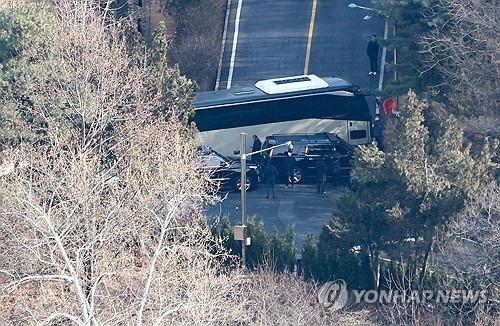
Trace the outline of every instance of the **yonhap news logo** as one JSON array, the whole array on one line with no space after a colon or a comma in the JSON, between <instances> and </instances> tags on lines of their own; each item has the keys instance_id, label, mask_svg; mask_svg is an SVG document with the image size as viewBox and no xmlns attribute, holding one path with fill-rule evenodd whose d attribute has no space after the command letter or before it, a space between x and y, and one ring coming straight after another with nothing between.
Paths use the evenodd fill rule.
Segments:
<instances>
[{"instance_id":1,"label":"yonhap news logo","mask_svg":"<svg viewBox=\"0 0 500 326\"><path fill-rule=\"evenodd\" d=\"M336 311L345 307L351 296L351 302L357 304L362 303L373 304L377 303L382 304L391 304L398 303L400 304L433 302L437 304L478 304L487 302L488 298L492 297L492 293L486 290L465 290L461 289L439 290L411 290L407 291L393 290L356 290L348 291L346 282L341 279L324 283L319 289L318 296L319 303L328 310L332 311Z\"/></svg>"},{"instance_id":2,"label":"yonhap news logo","mask_svg":"<svg viewBox=\"0 0 500 326\"><path fill-rule=\"evenodd\" d=\"M331 311L335 311L341 309L346 305L348 298L347 284L344 280L340 279L339 280L327 282L322 285L319 290L318 295L319 302L327 309Z\"/></svg>"}]
</instances>

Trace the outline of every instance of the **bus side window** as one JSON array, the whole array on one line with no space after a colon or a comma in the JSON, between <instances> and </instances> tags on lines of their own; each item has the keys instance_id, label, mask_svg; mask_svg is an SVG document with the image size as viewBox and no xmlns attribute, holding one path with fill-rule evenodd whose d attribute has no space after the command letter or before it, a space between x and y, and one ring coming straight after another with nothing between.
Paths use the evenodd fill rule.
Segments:
<instances>
[{"instance_id":1,"label":"bus side window","mask_svg":"<svg viewBox=\"0 0 500 326\"><path fill-rule=\"evenodd\" d=\"M219 108L214 108L206 111L205 121L207 128L204 129L206 130L221 129L235 127L241 125L240 112L239 108L229 107L223 107Z\"/></svg>"},{"instance_id":2,"label":"bus side window","mask_svg":"<svg viewBox=\"0 0 500 326\"><path fill-rule=\"evenodd\" d=\"M314 97L314 111L313 118L327 118L334 119L332 118L342 119L346 119L347 105L347 101L346 97L324 94L323 95Z\"/></svg>"},{"instance_id":3,"label":"bus side window","mask_svg":"<svg viewBox=\"0 0 500 326\"><path fill-rule=\"evenodd\" d=\"M268 103L251 103L242 105L242 119L244 123L243 125L256 125L264 123L270 123L275 122L275 117L274 112L271 108L271 105Z\"/></svg>"},{"instance_id":4,"label":"bus side window","mask_svg":"<svg viewBox=\"0 0 500 326\"><path fill-rule=\"evenodd\" d=\"M349 139L363 139L367 138L367 134L366 130L351 130L349 133Z\"/></svg>"},{"instance_id":5,"label":"bus side window","mask_svg":"<svg viewBox=\"0 0 500 326\"><path fill-rule=\"evenodd\" d=\"M277 117L277 121L282 121L297 120L306 119L310 118L310 112L309 108L314 97L307 96L296 98L286 99L282 101L275 101L274 107L276 112Z\"/></svg>"}]
</instances>

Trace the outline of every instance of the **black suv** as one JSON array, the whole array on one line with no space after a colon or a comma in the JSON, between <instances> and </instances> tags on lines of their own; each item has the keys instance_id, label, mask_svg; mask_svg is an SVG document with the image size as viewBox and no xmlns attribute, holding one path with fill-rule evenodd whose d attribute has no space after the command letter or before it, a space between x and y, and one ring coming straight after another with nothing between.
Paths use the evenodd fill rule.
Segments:
<instances>
[{"instance_id":1,"label":"black suv","mask_svg":"<svg viewBox=\"0 0 500 326\"><path fill-rule=\"evenodd\" d=\"M230 191L241 190L241 161L236 159L231 159L213 150L209 147L202 146L197 148L197 154L202 166L201 168L209 171L213 180L220 183L220 190L226 190ZM257 188L260 180L260 170L258 164L252 161L247 161L246 166L246 189L251 190Z\"/></svg>"},{"instance_id":2,"label":"black suv","mask_svg":"<svg viewBox=\"0 0 500 326\"><path fill-rule=\"evenodd\" d=\"M296 159L296 167L294 173L294 178L296 183L300 182L303 178L316 175L315 167L317 160L324 156L327 162L327 177L335 177L348 176L352 168L352 164L351 160L354 153L354 147L333 133L322 132L324 133L304 134L277 134L266 137L263 145L263 149L286 143L287 141L291 141L293 147L292 154ZM264 152L264 159L272 158L273 163L277 168L281 178L285 178L287 174L284 168L284 160L288 151L288 147L285 146L273 149Z\"/></svg>"}]
</instances>

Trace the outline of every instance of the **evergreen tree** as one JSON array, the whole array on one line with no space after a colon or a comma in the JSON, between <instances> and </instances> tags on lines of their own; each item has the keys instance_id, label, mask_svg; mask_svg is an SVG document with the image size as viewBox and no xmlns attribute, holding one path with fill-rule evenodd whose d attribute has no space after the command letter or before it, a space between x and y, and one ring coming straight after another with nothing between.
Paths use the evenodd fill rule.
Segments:
<instances>
[{"instance_id":1,"label":"evergreen tree","mask_svg":"<svg viewBox=\"0 0 500 326\"><path fill-rule=\"evenodd\" d=\"M364 289L372 287L372 278L370 271L368 257L365 251L359 250L359 246L353 245L354 239L350 239L351 235L347 229L345 229L338 219L334 218L324 226L321 233L317 238L312 235L308 235L302 251L302 262L305 280L313 279L318 282L324 282L339 279L343 279L351 289Z\"/></svg>"},{"instance_id":2,"label":"evergreen tree","mask_svg":"<svg viewBox=\"0 0 500 326\"><path fill-rule=\"evenodd\" d=\"M251 238L251 245L247 247L246 253L247 257L247 266L252 269L262 264L265 260L269 259L269 243L268 236L264 228L264 223L261 219L256 225L255 217L247 219L247 236Z\"/></svg>"},{"instance_id":3,"label":"evergreen tree","mask_svg":"<svg viewBox=\"0 0 500 326\"><path fill-rule=\"evenodd\" d=\"M393 154L393 167L406 186L408 200L401 203L405 210L403 215L408 237L414 239L415 245L413 252L414 275L417 275L417 268L421 268L420 280L422 284L426 272L429 256L432 251L435 240L436 233L439 228L447 225L453 217L461 211L466 201L491 180L490 168L492 165L489 144L485 143L485 149L481 155L475 158L471 156L470 148L459 127L456 120L453 116L443 125L444 131L435 139L430 139L428 130L424 123L424 111L427 107L426 103L418 100L413 92L409 92L409 104L403 111L400 139Z\"/></svg>"},{"instance_id":4,"label":"evergreen tree","mask_svg":"<svg viewBox=\"0 0 500 326\"><path fill-rule=\"evenodd\" d=\"M0 84L1 88L0 95L4 97L6 93L12 92L17 99L18 105L14 106L3 103L0 108L0 153L5 146L16 144L22 141L33 141L36 137L38 128L27 129L25 123L37 123L29 112L29 108L32 104L31 99L24 94L26 87L24 86L25 70L43 58L48 48L50 48L51 39L58 37L54 34L55 26L55 20L52 14L48 12L43 4L37 3L30 3L22 5L15 5L9 2L0 11L0 30L2 34L0 41Z\"/></svg>"},{"instance_id":5,"label":"evergreen tree","mask_svg":"<svg viewBox=\"0 0 500 326\"><path fill-rule=\"evenodd\" d=\"M304 278L306 280L313 279L317 275L321 273L320 271L323 265L319 262L318 258L317 237L312 234L308 234L302 248L302 266Z\"/></svg>"},{"instance_id":6,"label":"evergreen tree","mask_svg":"<svg viewBox=\"0 0 500 326\"><path fill-rule=\"evenodd\" d=\"M237 255L241 251L241 247L239 243L234 238L234 230L232 226L228 215L224 215L221 220L217 226L214 230L218 233L223 242L224 247L227 248L230 254Z\"/></svg>"},{"instance_id":7,"label":"evergreen tree","mask_svg":"<svg viewBox=\"0 0 500 326\"><path fill-rule=\"evenodd\" d=\"M396 72L397 76L397 80L388 78L384 92L390 96L403 95L410 89L414 89L418 93L428 92L437 86L442 87L445 85L441 76L437 69L429 68L425 63L425 59L421 52L421 36L430 30L439 22L446 20L446 16L437 11L439 1L435 0L375 0L374 2L376 7L381 10L383 15L388 17L388 21L391 27L391 34L389 39L385 41L389 57L386 68L390 72ZM397 63L394 65L394 58L390 59L394 49L396 50ZM439 92L431 92L435 95Z\"/></svg>"},{"instance_id":8,"label":"evergreen tree","mask_svg":"<svg viewBox=\"0 0 500 326\"><path fill-rule=\"evenodd\" d=\"M158 91L165 106L157 109L164 114L172 112L172 108L176 108L175 113L182 122L187 123L188 118L194 114L194 110L191 104L195 97L197 86L195 82L181 75L178 66L169 66L168 56L171 42L167 37L165 24L162 22L154 32L150 57L150 63L152 66L153 77L160 86Z\"/></svg>"},{"instance_id":9,"label":"evergreen tree","mask_svg":"<svg viewBox=\"0 0 500 326\"><path fill-rule=\"evenodd\" d=\"M429 257L432 252L438 230L447 226L451 219L460 213L466 201L471 198L492 179L495 166L492 162L490 144L486 142L482 154L477 157L472 156L470 149L454 117L450 118L447 123L442 125L437 137L432 137L425 123L424 112L427 107L426 101L419 101L414 93L410 91L408 105L402 111L401 123L397 131L398 141L394 144L394 152L382 153L374 146L360 147L355 156L355 167L352 172L352 188L338 204L338 214L326 225L318 242L317 256L319 261L337 261L339 265L333 264L325 273L332 275L343 268L344 261L334 258L341 256L339 250L343 249L344 255L348 248L358 246L369 259L373 285L376 289L380 283L380 254L382 250L394 259L399 260L411 267L414 280L422 283L426 274Z\"/></svg>"},{"instance_id":10,"label":"evergreen tree","mask_svg":"<svg viewBox=\"0 0 500 326\"><path fill-rule=\"evenodd\" d=\"M297 247L296 249L295 244L295 231L294 226L287 226L284 234L279 236L277 228L274 228L271 235L269 243L270 249L270 256L272 260L275 265L277 271L284 271L287 269L292 272L296 262Z\"/></svg>"}]
</instances>

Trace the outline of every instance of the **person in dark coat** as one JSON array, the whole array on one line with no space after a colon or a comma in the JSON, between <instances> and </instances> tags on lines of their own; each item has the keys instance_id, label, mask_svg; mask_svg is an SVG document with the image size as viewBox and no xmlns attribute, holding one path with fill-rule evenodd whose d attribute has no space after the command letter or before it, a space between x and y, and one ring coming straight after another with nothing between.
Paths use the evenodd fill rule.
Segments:
<instances>
[{"instance_id":1,"label":"person in dark coat","mask_svg":"<svg viewBox=\"0 0 500 326\"><path fill-rule=\"evenodd\" d=\"M326 179L327 165L324 156L321 156L320 160L317 161L315 165L316 170L317 184L318 182L317 189L317 193L325 193L325 185Z\"/></svg>"},{"instance_id":2,"label":"person in dark coat","mask_svg":"<svg viewBox=\"0 0 500 326\"><path fill-rule=\"evenodd\" d=\"M383 128L382 123L380 120L380 115L376 113L374 121L372 125L373 141L376 141L379 149L382 150L382 130Z\"/></svg>"},{"instance_id":3,"label":"person in dark coat","mask_svg":"<svg viewBox=\"0 0 500 326\"><path fill-rule=\"evenodd\" d=\"M253 136L252 152L254 152L258 151L262 149L262 143L257 135L253 135L252 138ZM257 162L260 162L262 155L262 153L257 153L259 154L253 154L251 159Z\"/></svg>"},{"instance_id":4,"label":"person in dark coat","mask_svg":"<svg viewBox=\"0 0 500 326\"><path fill-rule=\"evenodd\" d=\"M371 75L377 75L378 65L378 60L379 46L376 41L376 35L372 35L368 44L366 53L369 58L370 62L370 69L371 69L369 73Z\"/></svg>"},{"instance_id":5,"label":"person in dark coat","mask_svg":"<svg viewBox=\"0 0 500 326\"><path fill-rule=\"evenodd\" d=\"M137 31L142 35L141 19L142 18L138 18L137 21Z\"/></svg>"},{"instance_id":6,"label":"person in dark coat","mask_svg":"<svg viewBox=\"0 0 500 326\"><path fill-rule=\"evenodd\" d=\"M338 175L340 172L340 155L335 146L333 146L328 154L327 159L327 163L328 169L330 174L334 176Z\"/></svg>"},{"instance_id":7,"label":"person in dark coat","mask_svg":"<svg viewBox=\"0 0 500 326\"><path fill-rule=\"evenodd\" d=\"M276 178L278 174L278 172L277 168L273 165L271 160L269 160L266 167L264 171L264 176L266 183L266 188L267 194L266 198L269 199L270 189L272 192L273 200L275 197L275 186Z\"/></svg>"},{"instance_id":8,"label":"person in dark coat","mask_svg":"<svg viewBox=\"0 0 500 326\"><path fill-rule=\"evenodd\" d=\"M284 167L287 174L287 180L286 187L287 189L289 185L291 182L291 186L293 189L294 185L294 172L296 165L296 161L295 156L294 158L291 151L287 152L287 155L284 160Z\"/></svg>"}]
</instances>

